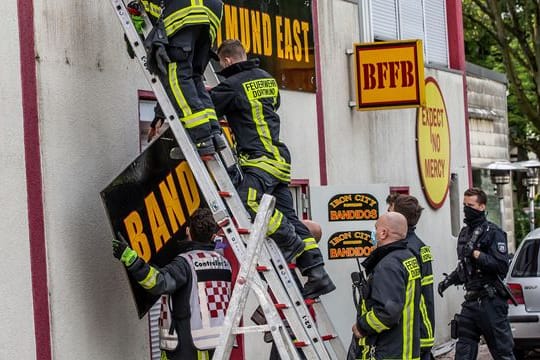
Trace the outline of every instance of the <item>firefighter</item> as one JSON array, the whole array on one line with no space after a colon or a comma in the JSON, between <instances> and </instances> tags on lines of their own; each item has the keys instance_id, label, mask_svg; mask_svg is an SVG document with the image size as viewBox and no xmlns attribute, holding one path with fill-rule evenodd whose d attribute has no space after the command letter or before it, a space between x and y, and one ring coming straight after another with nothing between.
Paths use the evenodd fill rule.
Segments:
<instances>
[{"instance_id":1,"label":"firefighter","mask_svg":"<svg viewBox=\"0 0 540 360\"><path fill-rule=\"evenodd\" d=\"M352 327L354 336L358 339L358 344L362 350L359 359L419 359L420 353L420 321L419 312L421 271L416 258L407 247L406 237L407 233L407 222L404 216L397 212L389 212L384 214L376 221L374 237L377 242L375 250L368 256L362 264L367 274L367 283L362 288L362 297L356 323Z\"/></svg>"},{"instance_id":2,"label":"firefighter","mask_svg":"<svg viewBox=\"0 0 540 360\"><path fill-rule=\"evenodd\" d=\"M260 199L265 192L276 197L276 205L267 234L274 239L288 262L296 259L296 263L303 275L309 278L304 286L303 295L307 298L315 298L334 290L335 286L326 272L321 252L316 241L305 225L299 220L293 207L293 200L288 186L290 182L290 154L286 145L279 140L280 118L276 112L280 104L280 96L276 80L258 66L258 60L247 60L245 49L238 40L225 40L218 49L218 54L222 68L219 74L226 79L210 91L218 116L226 116L230 127L236 139L236 149L244 176L237 188L239 195L252 216L256 213Z\"/></svg>"},{"instance_id":3,"label":"firefighter","mask_svg":"<svg viewBox=\"0 0 540 360\"><path fill-rule=\"evenodd\" d=\"M408 230L406 239L409 249L416 257L420 266L421 274L421 282L420 315L422 320L420 323L420 360L428 360L432 359L431 349L434 344L434 331L435 327L433 282L432 261L433 260L430 247L425 244L415 233L415 228L423 210L414 196L406 195L398 195L394 200L392 206L393 211L400 213L407 219Z\"/></svg>"},{"instance_id":4,"label":"firefighter","mask_svg":"<svg viewBox=\"0 0 540 360\"><path fill-rule=\"evenodd\" d=\"M507 301L510 297L507 289L500 279L505 277L509 266L506 233L497 226L486 219L486 209L487 197L484 191L478 188L470 188L464 192L463 208L465 226L461 229L458 239L457 252L459 261L456 269L442 281L438 284L438 291L441 297L446 289L450 286L463 284L466 291L460 314L454 318L452 333L453 337L457 336L458 340L456 347L455 359L464 360L477 359L479 335L484 337L493 358L497 360L513 360L513 340L510 325L507 317L508 309Z\"/></svg>"},{"instance_id":5,"label":"firefighter","mask_svg":"<svg viewBox=\"0 0 540 360\"><path fill-rule=\"evenodd\" d=\"M203 75L212 54L211 48L220 25L223 8L222 0L141 0L142 5L154 24L154 32L150 33L144 43L148 54L148 67L151 72L159 76L179 117L195 144L200 155L211 155L217 150L223 149L226 145L221 135L221 131L212 102L203 82ZM136 16L133 8L138 6L135 1L127 5L131 15Z\"/></svg>"},{"instance_id":6,"label":"firefighter","mask_svg":"<svg viewBox=\"0 0 540 360\"><path fill-rule=\"evenodd\" d=\"M179 241L180 253L173 261L162 268L158 268L148 264L138 256L136 252L132 250L121 235L113 241L113 253L126 267L131 276L147 291L155 295L170 294L172 305L172 317L174 321L174 328L178 336L178 347L171 351L162 351L161 360L187 360L210 359L214 350L198 344L217 343L220 333L214 329L223 325L226 310L231 293L231 268L229 263L224 257L214 250L213 239L217 226L209 209L197 209L190 218L187 232L188 240ZM208 298L201 299L199 294L208 294Z\"/></svg>"}]
</instances>

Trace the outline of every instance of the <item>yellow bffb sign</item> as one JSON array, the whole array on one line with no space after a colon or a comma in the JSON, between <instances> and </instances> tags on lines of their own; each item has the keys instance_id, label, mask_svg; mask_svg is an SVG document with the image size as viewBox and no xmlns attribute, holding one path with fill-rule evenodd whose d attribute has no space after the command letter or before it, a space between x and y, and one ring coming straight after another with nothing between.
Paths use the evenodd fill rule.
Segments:
<instances>
[{"instance_id":1,"label":"yellow bffb sign","mask_svg":"<svg viewBox=\"0 0 540 360\"><path fill-rule=\"evenodd\" d=\"M426 101L426 105L418 109L417 116L417 124L416 128L418 164L422 183L423 191L430 206L435 209L440 208L443 204L448 192L450 177L450 136L448 115L443 96L435 79L429 76L425 81Z\"/></svg>"},{"instance_id":2,"label":"yellow bffb sign","mask_svg":"<svg viewBox=\"0 0 540 360\"><path fill-rule=\"evenodd\" d=\"M371 110L397 108L420 107L425 103L424 88L424 68L422 44L422 40L406 40L400 41L355 44L356 78L357 104L357 110Z\"/></svg>"}]
</instances>

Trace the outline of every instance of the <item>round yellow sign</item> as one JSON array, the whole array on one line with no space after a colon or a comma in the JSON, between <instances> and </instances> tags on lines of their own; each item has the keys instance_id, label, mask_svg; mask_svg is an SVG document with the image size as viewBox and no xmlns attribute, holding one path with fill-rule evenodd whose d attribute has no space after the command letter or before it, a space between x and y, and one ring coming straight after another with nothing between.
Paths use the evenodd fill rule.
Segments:
<instances>
[{"instance_id":1,"label":"round yellow sign","mask_svg":"<svg viewBox=\"0 0 540 360\"><path fill-rule=\"evenodd\" d=\"M443 96L435 79L429 76L425 81L425 86L426 106L418 108L417 115L417 119L416 134L418 165L424 193L430 206L436 209L440 208L443 204L448 192L450 176L450 136L447 112Z\"/></svg>"}]
</instances>

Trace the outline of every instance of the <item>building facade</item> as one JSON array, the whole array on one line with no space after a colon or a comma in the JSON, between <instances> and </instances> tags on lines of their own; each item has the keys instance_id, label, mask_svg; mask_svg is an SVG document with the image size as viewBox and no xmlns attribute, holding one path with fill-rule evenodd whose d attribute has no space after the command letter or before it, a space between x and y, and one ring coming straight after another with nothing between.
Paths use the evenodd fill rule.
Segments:
<instances>
[{"instance_id":1,"label":"building facade","mask_svg":"<svg viewBox=\"0 0 540 360\"><path fill-rule=\"evenodd\" d=\"M6 37L1 46L2 112L2 173L0 230L7 235L1 244L5 257L0 266L4 276L1 317L11 330L0 334L0 359L150 359L149 322L137 318L125 274L111 253L111 231L98 193L139 154L141 92L150 90L135 61L126 56L121 30L111 5L103 1L80 2L20 0L6 4ZM425 210L416 232L433 248L435 283L455 265L456 230L461 225L461 193L472 184L467 121L466 83L460 1L397 0L387 9L388 1L302 1L312 19L277 16L272 21L283 26L283 42L288 38L286 26L290 26L293 41L289 62L278 62L282 92L282 137L293 155L293 179L311 187L338 186L363 186L376 184L403 189L418 197ZM451 180L447 194L439 209L432 208L423 194L423 185L419 172L416 137L417 108L369 111L355 111L350 102L355 98L353 61L348 51L366 35L376 40L423 39L425 76L435 79L444 99L448 119L450 143L448 168ZM350 274L331 273L339 288L324 299L340 334L349 334L354 312L352 298L347 312L333 304L350 297ZM449 335L448 321L458 309L461 294L450 288L443 301L437 297L437 343L447 342ZM241 4L225 1L230 7L223 20L233 22L233 7L238 5L239 38L243 36ZM272 3L279 12L288 10L277 2L261 2L262 17ZM254 54L264 56L264 44L250 43ZM248 356L261 355L259 349L249 345L246 349ZM314 63L312 70L301 61L291 62L292 57ZM310 209L325 205L311 197ZM312 33L313 47L302 39ZM311 81L296 82L298 73ZM285 45L280 60L289 56ZM310 30L301 30L307 21Z\"/></svg>"}]
</instances>

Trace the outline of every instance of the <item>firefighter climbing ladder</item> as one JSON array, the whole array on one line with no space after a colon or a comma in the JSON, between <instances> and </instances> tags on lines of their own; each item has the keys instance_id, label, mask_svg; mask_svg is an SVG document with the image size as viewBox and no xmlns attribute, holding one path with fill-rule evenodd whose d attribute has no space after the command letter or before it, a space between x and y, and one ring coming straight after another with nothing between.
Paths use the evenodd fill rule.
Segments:
<instances>
[{"instance_id":1,"label":"firefighter climbing ladder","mask_svg":"<svg viewBox=\"0 0 540 360\"><path fill-rule=\"evenodd\" d=\"M217 154L204 158L204 163L183 127L158 77L151 74L146 68L147 55L122 0L111 0L117 16L133 49L137 59L159 102L171 128L216 221L223 231L238 260L243 265L241 269L245 283L240 286L239 294L235 296L236 291L232 294L236 304L229 309L226 321L230 328L222 338L214 358L219 360L228 359L232 344L229 340L233 334L252 332L271 331L282 359L301 359L295 348L300 348L308 359L345 359L346 355L343 345L332 326L324 309L318 301L312 301L320 313L318 326L329 330L329 334L320 335L306 304L277 245L272 240L264 238L258 252L257 237L262 238L266 232L262 232L256 226L265 227L264 223L252 226L249 216L240 199L229 177L221 157ZM257 296L265 314L267 325L246 327L237 327L236 318L241 318L247 292L246 288L253 290ZM228 147L221 155L227 166L234 165L229 162L234 160L231 151ZM282 312L294 335L294 342L290 337L276 309ZM259 275L251 275L253 267L246 264L256 264L256 270L263 274L267 285ZM247 252L245 243L250 232L254 232L249 243L251 252ZM145 35L151 28L151 23L144 13L146 22ZM270 289L277 303L272 301L266 288ZM227 203L231 216L223 201Z\"/></svg>"}]
</instances>

